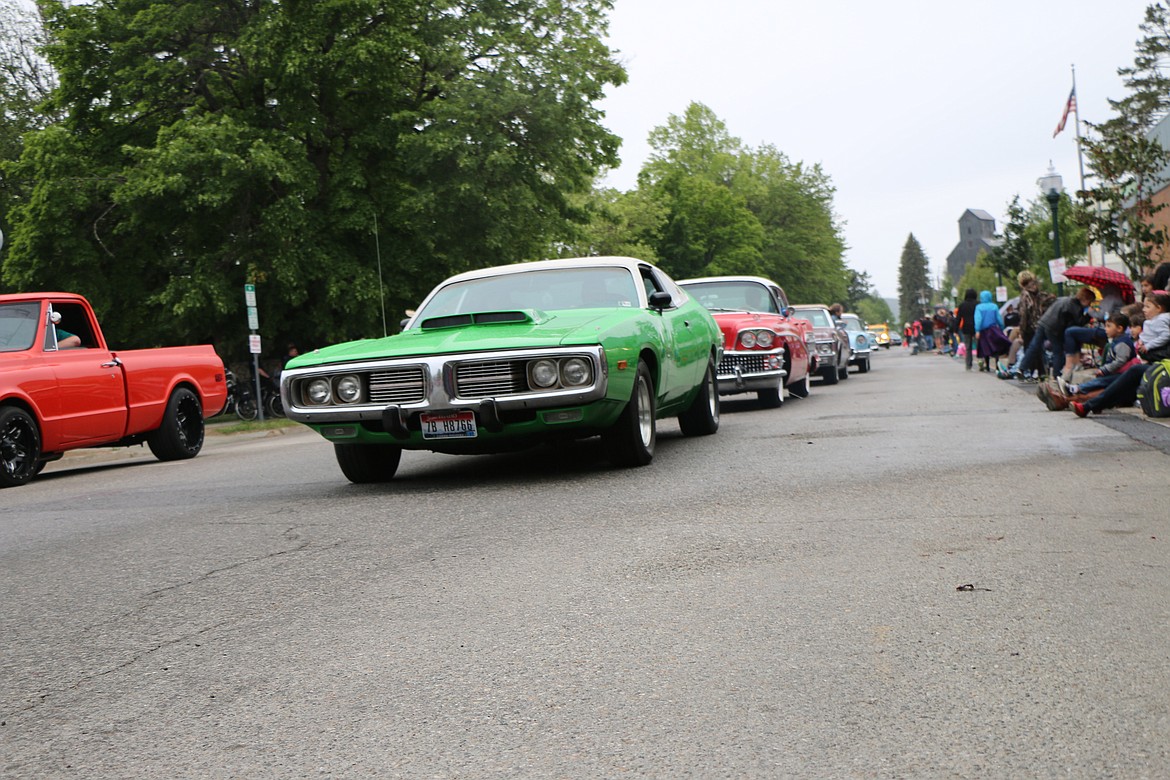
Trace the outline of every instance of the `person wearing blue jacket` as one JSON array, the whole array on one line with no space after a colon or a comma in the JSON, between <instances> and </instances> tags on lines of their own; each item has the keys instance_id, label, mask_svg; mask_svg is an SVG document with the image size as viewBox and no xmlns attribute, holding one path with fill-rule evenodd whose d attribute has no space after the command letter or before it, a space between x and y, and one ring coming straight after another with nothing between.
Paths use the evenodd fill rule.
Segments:
<instances>
[{"instance_id":1,"label":"person wearing blue jacket","mask_svg":"<svg viewBox=\"0 0 1170 780\"><path fill-rule=\"evenodd\" d=\"M1007 355L1011 343L1003 332L1004 320L998 305L993 302L991 291L985 290L980 293L980 303L976 306L973 319L975 324L976 340L978 347L978 355L981 360L980 371L987 372L991 371L991 359Z\"/></svg>"}]
</instances>

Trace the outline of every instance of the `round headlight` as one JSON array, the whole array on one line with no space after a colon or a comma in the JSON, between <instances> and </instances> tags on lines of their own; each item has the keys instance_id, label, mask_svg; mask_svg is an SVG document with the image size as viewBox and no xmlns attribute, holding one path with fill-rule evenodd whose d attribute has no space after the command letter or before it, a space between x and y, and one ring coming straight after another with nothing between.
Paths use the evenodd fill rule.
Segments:
<instances>
[{"instance_id":1,"label":"round headlight","mask_svg":"<svg viewBox=\"0 0 1170 780\"><path fill-rule=\"evenodd\" d=\"M760 347L765 348L770 348L774 342L774 334L770 331L760 331L757 335L757 342Z\"/></svg>"},{"instance_id":2,"label":"round headlight","mask_svg":"<svg viewBox=\"0 0 1170 780\"><path fill-rule=\"evenodd\" d=\"M747 331L740 334L740 341L741 345L746 348L752 348L756 346L757 341L755 332Z\"/></svg>"},{"instance_id":3,"label":"round headlight","mask_svg":"<svg viewBox=\"0 0 1170 780\"><path fill-rule=\"evenodd\" d=\"M863 335L858 335L856 341L857 347L863 347L867 345L867 338Z\"/></svg>"},{"instance_id":4,"label":"round headlight","mask_svg":"<svg viewBox=\"0 0 1170 780\"><path fill-rule=\"evenodd\" d=\"M361 396L361 382L359 377L355 375L346 375L336 379L336 392L338 400L342 403L353 403L359 400Z\"/></svg>"},{"instance_id":5,"label":"round headlight","mask_svg":"<svg viewBox=\"0 0 1170 780\"><path fill-rule=\"evenodd\" d=\"M558 366L554 360L543 359L532 362L529 367L529 374L531 382L537 387L542 388L548 388L553 386L557 383L558 377Z\"/></svg>"},{"instance_id":6,"label":"round headlight","mask_svg":"<svg viewBox=\"0 0 1170 780\"><path fill-rule=\"evenodd\" d=\"M328 379L320 378L312 380L307 384L305 394L307 399L310 404L319 405L324 405L330 403L332 396L330 383Z\"/></svg>"},{"instance_id":7,"label":"round headlight","mask_svg":"<svg viewBox=\"0 0 1170 780\"><path fill-rule=\"evenodd\" d=\"M562 363L561 368L561 379L563 384L567 386L579 386L587 384L591 381L591 366L588 360L580 358L569 358Z\"/></svg>"}]
</instances>

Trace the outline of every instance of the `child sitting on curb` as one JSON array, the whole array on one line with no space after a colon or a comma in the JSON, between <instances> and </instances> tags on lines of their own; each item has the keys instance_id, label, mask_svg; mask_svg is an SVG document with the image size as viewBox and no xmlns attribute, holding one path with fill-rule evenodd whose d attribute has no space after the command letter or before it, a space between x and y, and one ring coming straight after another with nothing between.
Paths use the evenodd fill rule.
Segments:
<instances>
[{"instance_id":1,"label":"child sitting on curb","mask_svg":"<svg viewBox=\"0 0 1170 780\"><path fill-rule=\"evenodd\" d=\"M1126 331L1131 327L1131 320L1124 314L1116 311L1105 324L1105 330L1108 340L1105 351L1103 364L1096 371L1094 377L1080 384L1071 384L1067 386L1067 395L1076 395L1102 389L1106 387L1118 378L1135 360L1140 362L1134 346L1134 337ZM1140 320L1137 326L1139 335L1141 328Z\"/></svg>"},{"instance_id":2,"label":"child sitting on curb","mask_svg":"<svg viewBox=\"0 0 1170 780\"><path fill-rule=\"evenodd\" d=\"M1069 408L1072 402L1083 403L1095 397L1132 367L1145 365L1132 346L1141 337L1143 322L1141 313L1128 317L1119 311L1118 315L1129 321L1128 340L1133 350L1133 357L1116 371L1099 378L1106 380L1104 384L1090 384L1099 381L1096 377L1078 385L1068 385L1069 393L1065 393L1054 383L1042 383L1037 392L1037 397L1052 411L1061 411Z\"/></svg>"},{"instance_id":3,"label":"child sitting on curb","mask_svg":"<svg viewBox=\"0 0 1170 780\"><path fill-rule=\"evenodd\" d=\"M1143 304L1146 317L1140 339L1135 342L1136 350L1148 363L1170 357L1170 295L1164 291L1155 291ZM1084 402L1074 401L1069 404L1078 417L1086 417L1090 412L1097 413L1108 408L1132 406L1137 401L1137 392L1148 365L1140 364L1128 369L1115 381L1096 396Z\"/></svg>"}]
</instances>

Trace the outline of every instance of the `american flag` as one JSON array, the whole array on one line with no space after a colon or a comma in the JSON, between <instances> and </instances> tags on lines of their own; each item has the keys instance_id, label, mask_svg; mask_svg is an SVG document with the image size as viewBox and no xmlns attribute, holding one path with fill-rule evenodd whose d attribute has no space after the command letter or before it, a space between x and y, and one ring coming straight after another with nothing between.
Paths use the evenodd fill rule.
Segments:
<instances>
[{"instance_id":1,"label":"american flag","mask_svg":"<svg viewBox=\"0 0 1170 780\"><path fill-rule=\"evenodd\" d=\"M1054 138L1064 130L1069 113L1076 111L1076 95L1074 86L1071 91L1066 103L1061 119L1053 134Z\"/></svg>"}]
</instances>

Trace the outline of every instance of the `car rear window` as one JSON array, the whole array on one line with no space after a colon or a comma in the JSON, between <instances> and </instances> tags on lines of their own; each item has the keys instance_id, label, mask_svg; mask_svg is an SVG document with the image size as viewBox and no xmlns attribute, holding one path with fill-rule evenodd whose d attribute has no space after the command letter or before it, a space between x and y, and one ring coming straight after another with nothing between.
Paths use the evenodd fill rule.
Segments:
<instances>
[{"instance_id":1,"label":"car rear window","mask_svg":"<svg viewBox=\"0 0 1170 780\"><path fill-rule=\"evenodd\" d=\"M797 309L796 313L798 317L808 320L814 327L820 327L825 328L834 327L825 309Z\"/></svg>"}]
</instances>

